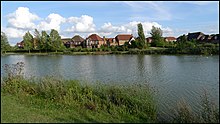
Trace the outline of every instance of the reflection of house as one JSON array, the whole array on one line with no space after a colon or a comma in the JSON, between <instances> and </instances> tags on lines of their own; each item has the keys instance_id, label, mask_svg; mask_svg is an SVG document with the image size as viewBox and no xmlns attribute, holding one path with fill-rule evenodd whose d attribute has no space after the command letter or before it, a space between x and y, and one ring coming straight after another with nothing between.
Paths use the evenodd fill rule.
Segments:
<instances>
[{"instance_id":1,"label":"reflection of house","mask_svg":"<svg viewBox=\"0 0 220 124\"><path fill-rule=\"evenodd\" d=\"M85 43L85 47L88 48L100 48L101 45L104 45L104 41L101 37L96 34L94 34L90 35L87 39L86 37Z\"/></svg>"},{"instance_id":2,"label":"reflection of house","mask_svg":"<svg viewBox=\"0 0 220 124\"><path fill-rule=\"evenodd\" d=\"M121 35L117 35L115 38L115 39L118 44L118 46L124 45L125 42L129 42L135 39L134 38L131 34L119 34Z\"/></svg>"},{"instance_id":3,"label":"reflection of house","mask_svg":"<svg viewBox=\"0 0 220 124\"><path fill-rule=\"evenodd\" d=\"M176 42L176 38L174 37L164 37L164 40L167 42Z\"/></svg>"}]
</instances>

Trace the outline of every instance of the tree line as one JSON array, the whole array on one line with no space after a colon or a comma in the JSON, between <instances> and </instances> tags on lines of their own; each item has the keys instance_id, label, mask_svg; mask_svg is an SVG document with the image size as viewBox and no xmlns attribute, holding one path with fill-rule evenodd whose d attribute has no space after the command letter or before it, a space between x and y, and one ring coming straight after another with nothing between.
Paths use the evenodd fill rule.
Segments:
<instances>
[{"instance_id":1,"label":"tree line","mask_svg":"<svg viewBox=\"0 0 220 124\"><path fill-rule=\"evenodd\" d=\"M129 43L130 42L124 42L126 43L122 46L111 46L107 48L103 46L100 47L98 51L110 51L124 51L129 50L129 48L147 49L147 48L151 47L155 47L170 48L172 52L173 51L176 51L173 53L207 53L211 48L212 53L218 53L219 49L217 48L219 44L201 44L197 42L193 38L193 40L188 41L186 35L184 35L180 36L180 40L177 42L166 42L164 38L163 37L163 32L160 28L152 26L151 33L150 31L152 42L150 43L146 42L146 40L142 24L140 22L138 25L137 23L138 31L138 37L133 41ZM41 31L41 33L36 29L35 29L34 33L34 37L29 31L23 36L24 50L28 50L29 54L32 50L37 50L40 52L45 52L57 51L55 52L61 51L68 50L64 45L58 32L54 29L50 30L52 31L48 35L46 31ZM1 53L6 53L6 51L11 51L9 50L14 49L9 45L7 37L3 31L1 34ZM71 51L76 51L80 52L82 50L77 50L77 48L73 48L71 49L75 49Z\"/></svg>"},{"instance_id":2,"label":"tree line","mask_svg":"<svg viewBox=\"0 0 220 124\"><path fill-rule=\"evenodd\" d=\"M35 28L34 37L31 35L29 31L23 36L24 48L24 49L29 51L30 54L30 50L39 50L40 52L43 51L54 51L58 52L56 51L61 50L65 47L64 46L61 40L61 36L59 35L58 31L57 31L54 29L52 29L49 35L48 35L46 31L42 31L41 33L36 29Z\"/></svg>"}]
</instances>

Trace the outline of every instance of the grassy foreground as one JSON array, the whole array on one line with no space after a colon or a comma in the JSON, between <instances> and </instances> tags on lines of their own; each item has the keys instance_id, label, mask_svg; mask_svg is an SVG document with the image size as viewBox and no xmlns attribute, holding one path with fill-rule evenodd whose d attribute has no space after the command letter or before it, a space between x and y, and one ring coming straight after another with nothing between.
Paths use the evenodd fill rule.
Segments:
<instances>
[{"instance_id":1,"label":"grassy foreground","mask_svg":"<svg viewBox=\"0 0 220 124\"><path fill-rule=\"evenodd\" d=\"M29 80L26 80L20 77L15 79L11 80L11 82L5 82L2 86L2 90L1 94L2 98L2 109L1 111L2 115L1 122L155 122L156 118L156 109L155 104L153 98L150 93L147 86L140 86L136 85L125 87L121 86L89 85L82 85L77 81L62 81L48 77L43 79L38 82L33 82Z\"/></svg>"},{"instance_id":2,"label":"grassy foreground","mask_svg":"<svg viewBox=\"0 0 220 124\"><path fill-rule=\"evenodd\" d=\"M86 84L85 82L74 80L64 80L53 77L44 77L40 79L25 79L22 74L23 63L18 63L11 66L6 64L4 67L7 76L1 79L1 122L43 122L85 122L131 122L148 123L161 122L158 117L158 113L156 103L154 97L154 90L147 85L142 84L122 85L116 84L118 85L90 84ZM192 111L187 103L183 102L178 103L173 114L173 120L168 121L175 123L219 123L219 109L211 103L206 94L205 94L201 103L201 109L199 113L196 113Z\"/></svg>"}]
</instances>

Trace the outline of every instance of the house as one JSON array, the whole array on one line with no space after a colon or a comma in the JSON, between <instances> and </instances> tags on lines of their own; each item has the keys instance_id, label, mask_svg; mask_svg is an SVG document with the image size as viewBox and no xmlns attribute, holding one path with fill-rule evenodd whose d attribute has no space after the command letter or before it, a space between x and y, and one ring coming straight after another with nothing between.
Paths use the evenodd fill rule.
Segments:
<instances>
[{"instance_id":1,"label":"house","mask_svg":"<svg viewBox=\"0 0 220 124\"><path fill-rule=\"evenodd\" d=\"M146 43L151 43L152 41L152 37L148 37L147 39L146 37Z\"/></svg>"},{"instance_id":2,"label":"house","mask_svg":"<svg viewBox=\"0 0 220 124\"><path fill-rule=\"evenodd\" d=\"M85 39L84 39L80 36L79 35L76 35L71 39L70 44L70 48L74 48L77 47L82 46Z\"/></svg>"},{"instance_id":3,"label":"house","mask_svg":"<svg viewBox=\"0 0 220 124\"><path fill-rule=\"evenodd\" d=\"M115 39L118 44L118 46L124 45L125 42L129 42L130 43L133 39L134 41L134 36L133 38L132 34L119 34L121 35L117 35L115 38Z\"/></svg>"},{"instance_id":4,"label":"house","mask_svg":"<svg viewBox=\"0 0 220 124\"><path fill-rule=\"evenodd\" d=\"M22 41L17 43L16 46L18 46L18 48L22 48L23 50L24 46L24 40L22 40ZM38 45L37 39L35 38L33 38L33 45L34 49L36 49Z\"/></svg>"},{"instance_id":5,"label":"house","mask_svg":"<svg viewBox=\"0 0 220 124\"><path fill-rule=\"evenodd\" d=\"M187 38L188 41L193 40L193 39L197 41L199 41L202 36L204 36L204 33L200 32L196 32L192 33L188 33Z\"/></svg>"},{"instance_id":6,"label":"house","mask_svg":"<svg viewBox=\"0 0 220 124\"><path fill-rule=\"evenodd\" d=\"M210 41L212 43L219 43L220 37L220 35L218 34L214 35L213 35Z\"/></svg>"},{"instance_id":7,"label":"house","mask_svg":"<svg viewBox=\"0 0 220 124\"><path fill-rule=\"evenodd\" d=\"M108 47L111 46L118 46L118 44L115 39L116 38L106 38L106 42L107 40L106 44Z\"/></svg>"},{"instance_id":8,"label":"house","mask_svg":"<svg viewBox=\"0 0 220 124\"><path fill-rule=\"evenodd\" d=\"M200 36L199 42L203 43L202 42L204 43L207 42L210 42L212 37L211 35L205 35L201 37Z\"/></svg>"},{"instance_id":9,"label":"house","mask_svg":"<svg viewBox=\"0 0 220 124\"><path fill-rule=\"evenodd\" d=\"M167 42L176 42L178 40L174 37L164 37L164 40Z\"/></svg>"},{"instance_id":10,"label":"house","mask_svg":"<svg viewBox=\"0 0 220 124\"><path fill-rule=\"evenodd\" d=\"M15 45L19 46L18 47L18 48L22 48L23 50L24 46L24 41L23 40Z\"/></svg>"},{"instance_id":11,"label":"house","mask_svg":"<svg viewBox=\"0 0 220 124\"><path fill-rule=\"evenodd\" d=\"M61 39L61 40L65 47L66 45L66 48L70 48L70 46L71 38L65 38Z\"/></svg>"},{"instance_id":12,"label":"house","mask_svg":"<svg viewBox=\"0 0 220 124\"><path fill-rule=\"evenodd\" d=\"M85 43L85 47L88 48L100 48L101 45L104 45L104 41L101 37L96 34L91 34L87 39L86 37Z\"/></svg>"}]
</instances>

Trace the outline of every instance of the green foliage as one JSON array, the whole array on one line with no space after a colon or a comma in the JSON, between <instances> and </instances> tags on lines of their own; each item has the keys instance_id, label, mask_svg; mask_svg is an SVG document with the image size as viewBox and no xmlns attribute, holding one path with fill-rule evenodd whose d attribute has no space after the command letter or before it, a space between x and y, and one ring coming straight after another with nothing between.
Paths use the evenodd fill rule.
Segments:
<instances>
[{"instance_id":1,"label":"green foliage","mask_svg":"<svg viewBox=\"0 0 220 124\"><path fill-rule=\"evenodd\" d=\"M40 48L41 44L40 46L41 40L41 34L40 33L36 28L34 34L35 37L34 37L36 41L35 40L36 44L36 45L34 49L38 49L41 50L41 46Z\"/></svg>"},{"instance_id":2,"label":"green foliage","mask_svg":"<svg viewBox=\"0 0 220 124\"><path fill-rule=\"evenodd\" d=\"M148 85L134 85L130 86L103 85L100 84L94 85L83 84L82 82L70 80L62 80L57 78L51 77L46 77L36 80L30 80L22 78L18 78L14 77L13 80L8 80L8 78L5 78L2 86L2 92L6 94L13 94L19 96L22 103L32 107L34 106L42 111L46 108L53 110L62 110L69 114L69 116L72 116L71 112L77 111L76 107L83 113L87 112L91 113L88 115L94 115L96 121L115 122L156 122L156 110L154 101L151 90ZM79 118L78 119L86 117L84 116L86 115L78 114ZM86 121L90 122L91 120L85 118L85 122ZM99 116L105 117L101 119ZM71 121L78 121L76 120L70 120Z\"/></svg>"},{"instance_id":3,"label":"green foliage","mask_svg":"<svg viewBox=\"0 0 220 124\"><path fill-rule=\"evenodd\" d=\"M164 45L164 40L162 36L163 33L161 29L156 27L152 26L151 33L150 33L152 36L152 41L151 46L156 47L164 47L165 43Z\"/></svg>"},{"instance_id":4,"label":"green foliage","mask_svg":"<svg viewBox=\"0 0 220 124\"><path fill-rule=\"evenodd\" d=\"M47 31L43 31L42 30L41 35L39 46L40 50L46 50L47 51L51 49L51 42L49 40L49 35L45 32Z\"/></svg>"},{"instance_id":5,"label":"green foliage","mask_svg":"<svg viewBox=\"0 0 220 124\"><path fill-rule=\"evenodd\" d=\"M139 41L137 40L135 40L131 42L131 44L130 48L138 48L139 44Z\"/></svg>"},{"instance_id":6,"label":"green foliage","mask_svg":"<svg viewBox=\"0 0 220 124\"><path fill-rule=\"evenodd\" d=\"M145 45L145 39L146 41L143 28L141 23L139 23L138 25L137 23L138 29L138 33L139 39L138 37L139 44L139 48L143 49Z\"/></svg>"},{"instance_id":7,"label":"green foliage","mask_svg":"<svg viewBox=\"0 0 220 124\"><path fill-rule=\"evenodd\" d=\"M7 37L5 33L3 32L1 32L1 54L2 52L6 53L6 51L10 50L11 46L9 45Z\"/></svg>"},{"instance_id":8,"label":"green foliage","mask_svg":"<svg viewBox=\"0 0 220 124\"><path fill-rule=\"evenodd\" d=\"M28 50L30 54L30 50L32 50L34 48L33 43L33 37L30 33L29 31L23 36L24 44L24 49Z\"/></svg>"},{"instance_id":9,"label":"green foliage","mask_svg":"<svg viewBox=\"0 0 220 124\"><path fill-rule=\"evenodd\" d=\"M54 29L52 29L50 33L50 35L49 40L51 44L52 50L55 50L57 52L59 50L65 49L64 48L64 46L61 40L61 36L59 35L58 31L57 31Z\"/></svg>"}]
</instances>

